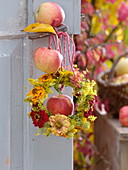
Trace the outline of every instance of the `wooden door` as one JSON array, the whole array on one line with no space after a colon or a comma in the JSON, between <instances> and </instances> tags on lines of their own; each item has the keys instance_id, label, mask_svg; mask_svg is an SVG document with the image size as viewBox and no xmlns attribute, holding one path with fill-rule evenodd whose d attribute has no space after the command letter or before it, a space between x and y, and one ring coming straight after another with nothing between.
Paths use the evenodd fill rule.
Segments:
<instances>
[{"instance_id":1,"label":"wooden door","mask_svg":"<svg viewBox=\"0 0 128 170\"><path fill-rule=\"evenodd\" d=\"M73 157L72 140L65 139L54 136L47 138L44 136L40 136L36 137L34 134L36 133L36 128L34 128L30 119L28 119L27 114L30 109L28 103L24 103L23 100L25 97L26 90L24 87L30 88L27 81L28 77L36 77L42 73L36 69L33 64L33 60L32 55L34 50L38 47L47 45L47 38L31 41L33 40L29 40L25 33L22 33L21 30L29 24L34 23L34 12L39 4L44 2L47 0L14 0L10 1L6 0L2 1L2 0L0 2L1 11L0 9L0 116L1 114L0 123L0 170L73 170ZM80 29L80 0L52 0L52 1L60 4L64 9L67 17L66 18L65 23L69 28L69 33L72 34L79 33ZM67 89L66 93L71 95L70 90L71 89Z\"/></svg>"}]
</instances>

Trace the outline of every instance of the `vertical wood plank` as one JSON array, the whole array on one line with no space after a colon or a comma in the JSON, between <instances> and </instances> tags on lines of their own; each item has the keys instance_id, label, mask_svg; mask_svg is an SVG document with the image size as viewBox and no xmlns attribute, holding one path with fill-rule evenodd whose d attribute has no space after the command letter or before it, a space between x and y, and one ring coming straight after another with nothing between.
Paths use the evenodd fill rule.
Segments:
<instances>
[{"instance_id":1,"label":"vertical wood plank","mask_svg":"<svg viewBox=\"0 0 128 170\"><path fill-rule=\"evenodd\" d=\"M29 119L25 122L29 125L27 126L26 127L26 137L27 143L26 141L27 147L27 155L25 163L26 165L25 170L36 170L36 169L40 170L44 169L49 170L58 170L56 169L65 170L72 170L73 168L73 141L68 139L55 136L51 135L50 137L40 136L35 136L35 133L37 133L38 128L35 128L32 123L31 119ZM41 46L47 46L47 38L31 41L28 47L28 51L26 50L29 56L28 57L26 71L30 70L29 71L29 76L32 77L36 78L40 76L40 75L44 73L35 68L33 61L33 53L35 49ZM71 89L68 89L65 93L71 96ZM24 75L28 75L28 72L27 74L25 73ZM27 107L30 109L28 105ZM27 114L26 112L26 116L27 118ZM29 85L28 88L30 88Z\"/></svg>"},{"instance_id":2,"label":"vertical wood plank","mask_svg":"<svg viewBox=\"0 0 128 170\"><path fill-rule=\"evenodd\" d=\"M116 170L127 170L128 168L128 131L127 127L122 127L118 119L109 118L106 116L100 115L97 111L97 115L98 119L95 122L95 144L98 149L98 150L100 153L104 158L105 159L100 159L99 156L96 156L95 163L95 170L109 169ZM107 160L109 163L109 164L106 162L103 160Z\"/></svg>"},{"instance_id":3,"label":"vertical wood plank","mask_svg":"<svg viewBox=\"0 0 128 170\"><path fill-rule=\"evenodd\" d=\"M9 170L10 168L10 142L9 144L10 138L10 130L9 132L10 126L10 92L10 61L9 56L0 56L0 81L1 79L0 86L0 117L1 115L0 124L0 169L3 170Z\"/></svg>"},{"instance_id":4,"label":"vertical wood plank","mask_svg":"<svg viewBox=\"0 0 128 170\"><path fill-rule=\"evenodd\" d=\"M127 170L128 168L128 139L126 140L121 140L120 143L120 167L121 169L119 170Z\"/></svg>"},{"instance_id":5,"label":"vertical wood plank","mask_svg":"<svg viewBox=\"0 0 128 170\"><path fill-rule=\"evenodd\" d=\"M116 131L113 127L108 118L97 113L96 116L98 117L95 122L95 127L94 131L95 137L95 144L97 148L99 153L104 157L104 159L108 161L107 164L103 159L102 160L100 156L96 155L95 158L95 170L103 170L108 169L117 170L121 170L120 167L120 147L119 143L120 137Z\"/></svg>"},{"instance_id":6,"label":"vertical wood plank","mask_svg":"<svg viewBox=\"0 0 128 170\"><path fill-rule=\"evenodd\" d=\"M22 111L23 101L22 92L23 88L22 83L23 72L22 67L22 44L23 44L22 40L18 39L16 39L16 40L12 38L13 39L8 39L0 40L0 77L1 81L0 86L0 111L1 115L0 124L0 145L1 143L0 152L0 169L5 170L14 170L16 169L23 170L23 154L22 156L23 150L23 130L22 125L23 127L22 115L23 115Z\"/></svg>"},{"instance_id":7,"label":"vertical wood plank","mask_svg":"<svg viewBox=\"0 0 128 170\"><path fill-rule=\"evenodd\" d=\"M22 63L23 57L23 49L22 44L23 46L23 40L17 40L17 44L14 50L11 55L11 104L10 131L10 147L11 165L11 170L23 170L23 61Z\"/></svg>"},{"instance_id":8,"label":"vertical wood plank","mask_svg":"<svg viewBox=\"0 0 128 170\"><path fill-rule=\"evenodd\" d=\"M29 126L30 122L28 121L30 121L27 115L27 114L30 110L30 108L27 103L24 102L23 113L23 119L24 125L23 132L24 136L23 143L23 158L24 170L30 170L30 164L29 164L31 159L30 157L30 153L31 147L29 145L31 139L30 138L29 133L30 135L30 130ZM31 64L30 60L32 59L30 59L31 53L30 55L31 47L30 42L26 37L24 40L23 53L24 51L23 57L24 55L23 60L23 68L24 72L23 81L23 87L25 87L23 92L23 96L25 96L22 98L25 98L27 90L25 90L25 88L29 89L31 87L28 84L28 77L30 77ZM29 47L28 45L29 43Z\"/></svg>"}]
</instances>

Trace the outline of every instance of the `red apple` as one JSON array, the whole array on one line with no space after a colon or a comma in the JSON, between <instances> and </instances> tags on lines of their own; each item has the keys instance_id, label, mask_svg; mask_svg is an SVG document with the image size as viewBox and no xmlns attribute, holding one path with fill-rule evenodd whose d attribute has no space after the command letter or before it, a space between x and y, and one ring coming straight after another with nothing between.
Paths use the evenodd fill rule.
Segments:
<instances>
[{"instance_id":1,"label":"red apple","mask_svg":"<svg viewBox=\"0 0 128 170\"><path fill-rule=\"evenodd\" d=\"M44 47L40 47L38 48L37 48L34 54L34 63L36 67L40 70L49 74L55 73L59 68L60 68L63 57L60 53L59 51L50 49Z\"/></svg>"},{"instance_id":2,"label":"red apple","mask_svg":"<svg viewBox=\"0 0 128 170\"><path fill-rule=\"evenodd\" d=\"M48 110L48 111L52 113L52 115L59 114L57 113L64 115L66 115L67 116L72 114L74 107L73 101L72 100L69 96L65 95L55 95L57 96L53 96L48 99L46 106Z\"/></svg>"},{"instance_id":3,"label":"red apple","mask_svg":"<svg viewBox=\"0 0 128 170\"><path fill-rule=\"evenodd\" d=\"M42 3L39 7L36 12L36 21L40 23L43 23L51 25L54 27L58 26L62 24L65 18L65 14L63 9L57 4L53 2L44 2L46 3Z\"/></svg>"},{"instance_id":4,"label":"red apple","mask_svg":"<svg viewBox=\"0 0 128 170\"><path fill-rule=\"evenodd\" d=\"M127 127L128 127L128 105L121 107L121 109L119 111L119 120L122 126Z\"/></svg>"}]
</instances>

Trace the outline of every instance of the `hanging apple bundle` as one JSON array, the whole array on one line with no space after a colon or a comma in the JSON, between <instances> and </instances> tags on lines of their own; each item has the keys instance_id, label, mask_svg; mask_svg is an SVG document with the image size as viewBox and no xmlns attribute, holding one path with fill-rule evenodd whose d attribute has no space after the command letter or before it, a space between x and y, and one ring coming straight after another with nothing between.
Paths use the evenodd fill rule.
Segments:
<instances>
[{"instance_id":1,"label":"hanging apple bundle","mask_svg":"<svg viewBox=\"0 0 128 170\"><path fill-rule=\"evenodd\" d=\"M93 114L93 107L95 103L97 94L95 89L94 91L95 82L90 80L86 79L86 71L80 72L76 66L73 65L73 61L75 52L75 46L72 38L65 32L58 32L57 27L64 23L65 15L64 11L58 4L51 2L46 2L41 4L37 10L36 15L36 19L37 23L32 24L25 28L24 31L29 32L48 32L53 33L49 35L48 47L41 47L37 48L34 52L34 63L37 69L38 69L46 73L35 79L28 79L30 84L34 87L26 94L25 101L30 103L31 107L31 111L29 112L28 116L32 118L33 124L39 128L38 134L42 134L48 136L51 134L58 136L70 138L74 136L74 135L79 129L88 130L91 124L96 118ZM68 86L72 88L72 94L78 101L74 104L72 98L64 94L63 93L63 89ZM50 94L54 93L54 88L59 94L55 96L49 97L49 93ZM67 63L70 65L67 67ZM68 58L68 61L65 59ZM46 101L46 104L43 103Z\"/></svg>"},{"instance_id":2,"label":"hanging apple bundle","mask_svg":"<svg viewBox=\"0 0 128 170\"><path fill-rule=\"evenodd\" d=\"M42 3L37 10L35 16L35 18L37 22L30 25L26 27L23 31L31 33L34 32L39 33L43 32L46 33L46 32L50 33L48 38L49 38L47 50L45 48L44 53L42 47L39 48L36 53L36 58L40 58L38 61L34 59L36 67L42 71L46 72L44 69L46 62L45 63L43 62L44 54L49 53L53 53L54 56L56 56L56 53L58 53L58 61L57 61L57 57L55 57L57 62L56 68L61 61L61 66L67 67L66 66L67 62L73 70L73 63L75 52L75 46L74 42L67 32L58 31L58 29L57 28L62 25L64 25L63 23L65 18L65 14L64 11L61 6L53 2L44 2L46 3ZM38 54L40 50L40 56L42 57L37 56L37 52ZM63 62L62 59L62 53L63 55ZM68 58L68 61L65 60ZM51 50L55 49L54 50L54 51ZM42 59L42 62L39 62L41 61ZM54 58L53 61L54 62Z\"/></svg>"},{"instance_id":3,"label":"hanging apple bundle","mask_svg":"<svg viewBox=\"0 0 128 170\"><path fill-rule=\"evenodd\" d=\"M34 56L34 62L36 67L42 71L46 72L47 73L54 73L60 68L62 61L63 58L60 52L59 47L59 43L58 45L58 49L56 50L52 50L50 44L51 46L51 37L49 37L49 40L48 49L43 47L38 48L35 53ZM56 27L62 24L65 18L65 14L63 10L58 4L51 2L45 2L40 5L36 12L36 21L40 23L48 24L55 28ZM54 39L54 35L53 34L52 39ZM56 34L56 36L58 40L58 36Z\"/></svg>"}]
</instances>

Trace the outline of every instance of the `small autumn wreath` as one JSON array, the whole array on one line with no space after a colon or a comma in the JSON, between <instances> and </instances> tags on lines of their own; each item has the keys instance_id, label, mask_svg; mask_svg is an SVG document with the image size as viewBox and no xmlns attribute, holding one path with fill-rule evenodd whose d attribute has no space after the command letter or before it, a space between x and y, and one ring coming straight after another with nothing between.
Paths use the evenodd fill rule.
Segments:
<instances>
[{"instance_id":1,"label":"small autumn wreath","mask_svg":"<svg viewBox=\"0 0 128 170\"><path fill-rule=\"evenodd\" d=\"M88 130L91 124L96 118L92 113L93 109L96 99L96 90L94 89L95 83L93 80L86 79L86 71L80 71L77 67L73 65L75 53L75 45L73 39L69 36L67 32L58 31L57 27L60 25L63 25L64 16L64 12L62 12L61 7L55 3L51 2L42 3L36 13L40 13L42 17L43 15L43 20L40 20L41 18L37 16L36 19L37 23L34 23L26 27L23 31L31 34L35 33L50 33L48 37L48 47L38 47L34 53L34 63L36 68L46 73L42 75L36 79L29 78L29 83L33 86L30 90L26 95L25 101L30 103L31 107L31 111L27 115L32 119L34 126L39 128L37 135L44 135L48 136L51 134L62 137L72 138L79 129ZM65 87L70 87L72 95L75 99L75 103L68 95L63 94ZM42 10L49 6L49 11L53 10L52 15L50 16L46 10ZM55 16L57 13L54 12L54 10L59 10L59 13L62 16ZM51 94L55 93L56 92L59 94L50 97ZM58 17L60 19L58 24ZM44 21L44 15L45 17L45 23Z\"/></svg>"},{"instance_id":2,"label":"small autumn wreath","mask_svg":"<svg viewBox=\"0 0 128 170\"><path fill-rule=\"evenodd\" d=\"M86 74L86 71L80 72L78 68L75 68L74 71L70 71L63 68L59 69L56 73L52 74L45 74L41 75L38 79L34 79L28 78L29 82L33 87L26 95L26 97L25 101L30 103L31 107L32 107L30 112L28 114L29 117L32 118L33 123L36 128L36 125L39 129L39 130L37 134L49 136L51 134L58 136L70 138L74 136L74 135L79 129L88 130L90 127L91 122L95 120L96 117L92 116L93 107L95 103L96 97L96 90L94 90L94 88L95 82L89 80L85 78ZM65 110L60 113L55 114L49 111L50 110L47 106L48 101L47 100L50 94L54 93L54 91L56 91L60 94L56 96L68 96L63 94L63 91L64 87L70 87L74 90L72 90L72 94L76 99L75 106L73 103L73 108L71 112L67 114L68 110L67 111L65 107ZM54 105L55 109L59 106L58 105ZM44 104L46 100L47 104ZM60 108L62 108L62 105L60 105Z\"/></svg>"}]
</instances>

